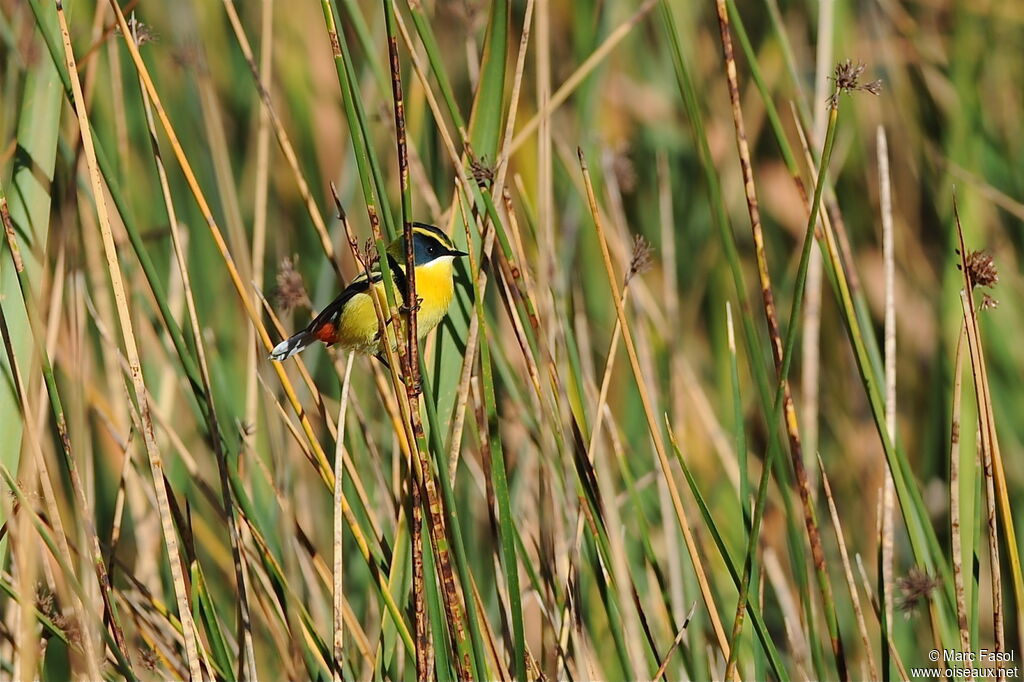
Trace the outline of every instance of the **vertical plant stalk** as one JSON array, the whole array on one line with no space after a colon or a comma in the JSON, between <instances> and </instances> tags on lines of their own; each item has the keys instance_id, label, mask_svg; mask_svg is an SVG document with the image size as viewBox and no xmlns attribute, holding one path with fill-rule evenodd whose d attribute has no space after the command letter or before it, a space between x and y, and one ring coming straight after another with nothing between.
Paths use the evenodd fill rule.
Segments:
<instances>
[{"instance_id":1,"label":"vertical plant stalk","mask_svg":"<svg viewBox=\"0 0 1024 682\"><path fill-rule=\"evenodd\" d=\"M396 132L396 144L399 169L403 232L404 236L406 285L404 306L405 314L405 353L400 357L409 409L408 417L416 452L410 448L410 456L418 460L409 462L410 473L419 468L419 476L408 482L407 489L411 492L410 519L412 543L414 622L414 632L416 639L416 674L419 681L431 678L430 634L426 610L426 587L424 575L422 524L422 501L426 478L431 475L428 455L421 447L425 440L419 406L420 382L419 350L417 330L419 302L416 292L415 258L411 217L411 200L404 101L400 62L395 31L394 9L389 0L383 0L386 25L388 30L388 49ZM454 622L451 631L456 632ZM448 597L446 593L445 600L447 607Z\"/></svg>"},{"instance_id":2,"label":"vertical plant stalk","mask_svg":"<svg viewBox=\"0 0 1024 682\"><path fill-rule=\"evenodd\" d=\"M753 236L763 303L769 330L778 379L782 387L786 426L792 463L804 514L804 519L834 656L840 678L845 680L848 675L832 592L815 512L808 474L803 455L797 418L787 377L783 373L783 348L765 250L764 239L749 150L741 109L737 73L725 0L716 0L716 5L739 157ZM730 680L735 673L735 645L726 676ZM741 630L734 627L732 634L734 645L738 640ZM795 326L798 319L790 317L790 325ZM834 128L835 117L830 117L829 125ZM741 616L734 624L742 626ZM739 602L740 611L744 606L744 600ZM774 428L774 422L768 426Z\"/></svg>"},{"instance_id":3,"label":"vertical plant stalk","mask_svg":"<svg viewBox=\"0 0 1024 682\"><path fill-rule=\"evenodd\" d=\"M264 84L259 66L256 61L251 47L232 0L222 0L231 26L256 85L263 109L271 124L283 155L295 179L298 190L319 238L323 250L336 275L342 276L340 265L324 221L314 200L299 166L296 154L289 138L271 102L269 90Z\"/></svg>"},{"instance_id":4,"label":"vertical plant stalk","mask_svg":"<svg viewBox=\"0 0 1024 682\"><path fill-rule=\"evenodd\" d=\"M806 462L812 476L815 472L814 459L818 451L819 431L819 402L821 355L820 343L823 263L820 251L812 249L809 264L805 307L803 315L803 336L801 366L801 378L803 443ZM820 103L826 99L829 87L828 76L833 60L835 0L819 0L815 52L814 101ZM828 112L818 105L814 111L813 138L815 146L822 144ZM803 202L807 202L802 180L797 183ZM751 70L758 68L753 65L755 60L751 60ZM737 9L733 16L740 17Z\"/></svg>"},{"instance_id":5,"label":"vertical plant stalk","mask_svg":"<svg viewBox=\"0 0 1024 682\"><path fill-rule=\"evenodd\" d=\"M649 429L682 533L692 562L704 603L713 627L720 650L725 658L730 657L730 646L725 634L703 566L701 555L697 547L666 452L661 430L655 418L644 377L640 369L639 362L631 330L627 322L609 251L588 168L581 148L578 155L590 207L618 320L621 327L631 367L641 398Z\"/></svg>"},{"instance_id":6,"label":"vertical plant stalk","mask_svg":"<svg viewBox=\"0 0 1024 682\"><path fill-rule=\"evenodd\" d=\"M554 93L548 95L538 107L538 111L520 128L503 154L504 158L510 158L544 122L549 120L553 114L572 94L580 85L629 34L634 27L639 25L658 0L647 0L621 24L608 34L603 41L558 88ZM547 0L539 0L537 10L538 19L537 24L538 45L542 45L546 40L541 39L541 15L547 11ZM550 81L547 89L550 93Z\"/></svg>"},{"instance_id":7,"label":"vertical plant stalk","mask_svg":"<svg viewBox=\"0 0 1024 682\"><path fill-rule=\"evenodd\" d=\"M482 445L490 452L490 467L499 516L501 553L505 573L513 638L512 647L514 679L526 679L527 656L518 563L515 542L516 529L512 515L505 460L498 427L499 423L490 348L488 344L488 330L483 304L484 300L483 289L486 285L486 272L469 246L470 273L477 273L473 294L475 321L479 330L480 390L484 408L480 416ZM470 198L462 194L456 184L456 198L466 232L467 244L471 244L469 229L471 223L466 211L466 203ZM486 254L493 241L496 228L492 226L483 236L481 253ZM464 389L468 393L468 383Z\"/></svg>"},{"instance_id":8,"label":"vertical plant stalk","mask_svg":"<svg viewBox=\"0 0 1024 682\"><path fill-rule=\"evenodd\" d=\"M447 536L441 502L434 479L419 407L421 388L417 317L420 303L417 296L407 141L404 101L394 8L389 0L383 0L388 46L396 131L396 140L400 180L402 215L405 252L405 273L406 287L404 304L406 340L402 366L409 409L409 420L415 444L416 465L419 469L420 500L413 501L426 504L431 537L433 542L445 610L456 651L456 667L460 680L472 679L468 638L459 595L449 553ZM429 666L428 654L417 652L417 665ZM421 679L425 678L428 670L418 670ZM418 645L430 646L425 642L420 640L418 631ZM414 514L413 523L418 523Z\"/></svg>"},{"instance_id":9,"label":"vertical plant stalk","mask_svg":"<svg viewBox=\"0 0 1024 682\"><path fill-rule=\"evenodd\" d=\"M347 355L337 422L337 434L335 452L335 473L333 529L333 659L332 669L334 682L340 682L343 678L344 652L344 611L345 607L343 573L344 566L343 535L344 517L342 512L344 465L345 450L344 445L345 420L349 394L351 374L354 363L354 352Z\"/></svg>"},{"instance_id":10,"label":"vertical plant stalk","mask_svg":"<svg viewBox=\"0 0 1024 682\"><path fill-rule=\"evenodd\" d=\"M205 395L206 418L210 429L210 438L217 463L221 490L221 502L227 523L237 590L238 638L241 644L239 648L239 678L254 682L257 678L245 568L235 504L232 498L229 467L219 420L217 415L206 352L192 288L183 241L177 219L166 171L160 151L150 97L140 81L141 96L155 164L170 227L172 246L182 282L189 321L195 345L199 371ZM134 25L132 39L139 44Z\"/></svg>"},{"instance_id":11,"label":"vertical plant stalk","mask_svg":"<svg viewBox=\"0 0 1024 682\"><path fill-rule=\"evenodd\" d=\"M381 228L382 216L385 229L390 237L395 236L388 204L382 200L386 195L373 148L368 144L365 117L354 81L353 68L350 62L347 44L341 40L336 28L334 0L321 0L321 7L335 65L361 185L370 223L376 237ZM382 262L382 273L390 289L391 285L388 281L390 270Z\"/></svg>"},{"instance_id":12,"label":"vertical plant stalk","mask_svg":"<svg viewBox=\"0 0 1024 682\"><path fill-rule=\"evenodd\" d=\"M196 631L190 608L173 519L171 517L162 461L156 440L127 298L118 260L117 248L113 240L103 187L92 139L92 135L62 2L56 0L57 11L67 67L71 82L75 108L81 132L81 138L90 178L108 270L110 276L127 359L142 422L145 447L148 454L161 522L183 634L190 675L193 680L203 679L199 661ZM130 39L126 26L122 26L126 39Z\"/></svg>"},{"instance_id":13,"label":"vertical plant stalk","mask_svg":"<svg viewBox=\"0 0 1024 682\"><path fill-rule=\"evenodd\" d=\"M228 271L229 276L247 314L257 331L265 349L269 352L274 346L250 297L250 292L244 284L220 230L188 160L183 151L143 60L130 35L130 29L124 16L115 0L110 0L125 39L125 43L162 126L195 200ZM333 491L333 472L322 446L317 439L310 422L286 373L280 363L272 363L288 399L299 419L306 437L316 458L318 470L328 487ZM352 531L363 537L360 529L356 525Z\"/></svg>"},{"instance_id":14,"label":"vertical plant stalk","mask_svg":"<svg viewBox=\"0 0 1024 682\"><path fill-rule=\"evenodd\" d=\"M127 646L114 604L113 595L105 563L103 559L96 528L73 453L64 410L45 343L45 333L37 314L32 288L25 269L4 189L0 184L0 217L21 291L27 315L33 335L37 339L43 374L55 423L60 439L62 452L80 516L83 520L91 558L105 612L120 656L129 661ZM39 474L46 477L46 485L51 485L48 473L43 471ZM12 358L11 373L17 371ZM87 644L91 639L91 631L86 637ZM63 531L59 535L63 539Z\"/></svg>"},{"instance_id":15,"label":"vertical plant stalk","mask_svg":"<svg viewBox=\"0 0 1024 682\"><path fill-rule=\"evenodd\" d=\"M36 466L46 511L57 539L53 551L54 557L72 567L74 562L46 461L38 436L38 431L31 423L31 411L25 385L14 352L14 347L3 306L0 306L0 334L10 367L12 388L22 417L25 448L32 456L31 463ZM12 561L19 571L17 575L22 584L21 618L26 620L20 624L15 640L18 652L14 679L26 679L35 677L33 670L45 653L38 650L36 635L30 614L34 607L35 571L27 570L28 562L36 559L27 552L23 559L12 553ZM15 267L20 279L24 277L24 266L14 238L14 231L7 209L6 199L0 189L0 208ZM97 651L92 631L87 629L83 634L83 646L88 674L93 675L100 673L96 655ZM75 615L84 620L91 611L84 591L73 604ZM49 365L41 329L30 322L39 345L45 370ZM34 317L33 298L24 297L25 309L31 321ZM32 476L30 465L22 467L22 475ZM5 520L5 525L14 521L13 511ZM29 529L19 524L18 534ZM65 578L70 581L75 578L73 571ZM124 669L131 675L130 664ZM18 536L12 533L12 544ZM119 646L115 652L122 655Z\"/></svg>"},{"instance_id":16,"label":"vertical plant stalk","mask_svg":"<svg viewBox=\"0 0 1024 682\"><path fill-rule=\"evenodd\" d=\"M885 285L884 358L885 397L887 430L890 441L895 442L896 436L896 339L894 245L891 187L887 138L884 126L878 125L876 141L879 175ZM894 558L895 487L888 467L883 461L882 526L882 540L881 553L883 590L881 594L886 623L892 623L893 611L893 599L892 590L894 582L893 564Z\"/></svg>"},{"instance_id":17,"label":"vertical plant stalk","mask_svg":"<svg viewBox=\"0 0 1024 682\"><path fill-rule=\"evenodd\" d=\"M921 494L914 481L913 474L905 455L889 437L884 410L884 400L879 389L882 380L880 366L876 368L863 332L864 328L852 297L852 287L846 276L846 271L840 259L835 238L827 216L823 215L823 240L819 236L820 247L826 250L836 291L848 335L879 437L888 462L915 560L927 571L942 574L951 591L952 582L947 564L939 559L943 555L933 528L929 522ZM859 65L854 68L848 60L837 65L835 77L837 87L829 101L832 106L838 106L840 94L861 91L877 94L880 88L879 81L862 84L857 79L863 67ZM954 635L946 619L947 609L930 609L934 628L941 632L944 648L955 648ZM800 136L805 159L816 187L826 166L814 164L802 127L796 128ZM883 657L888 649L883 647ZM888 668L882 664L883 672Z\"/></svg>"},{"instance_id":18,"label":"vertical plant stalk","mask_svg":"<svg viewBox=\"0 0 1024 682\"><path fill-rule=\"evenodd\" d=\"M256 146L256 175L254 185L251 264L254 282L259 286L263 286L270 169L270 118L265 106L259 113ZM256 431L259 417L257 382L258 364L261 352L255 330L250 328L248 332L248 375L246 391L246 423ZM259 69L260 83L269 83L273 69L273 0L262 0L261 7L260 62ZM254 294L253 304L259 306L258 295Z\"/></svg>"},{"instance_id":19,"label":"vertical plant stalk","mask_svg":"<svg viewBox=\"0 0 1024 682\"><path fill-rule=\"evenodd\" d=\"M960 503L960 436L962 385L964 350L966 339L966 320L962 320L957 342L954 365L950 441L950 521L952 564L960 644L962 653L970 651L970 632L963 567Z\"/></svg>"},{"instance_id":20,"label":"vertical plant stalk","mask_svg":"<svg viewBox=\"0 0 1024 682\"><path fill-rule=\"evenodd\" d=\"M822 459L819 454L817 458L824 492L826 497L832 523L836 534L846 581L869 669L870 679L875 680L882 679L879 675L867 631L858 589L855 584L851 565L845 539L836 505Z\"/></svg>"},{"instance_id":21,"label":"vertical plant stalk","mask_svg":"<svg viewBox=\"0 0 1024 682\"><path fill-rule=\"evenodd\" d=\"M989 506L998 503L1003 524L1005 544L1009 560L1016 606L1016 613L1019 636L1024 640L1024 579L1022 573L1013 515L1011 510L989 385L987 367L981 342L981 334L972 289L972 284L967 266L967 254L955 194L953 200L954 215L956 220L961 260L960 266L963 274L965 286L961 294L967 328L967 333L978 404L983 454L988 451L992 460L985 463L985 473L992 481L986 484L993 486L995 494Z\"/></svg>"},{"instance_id":22,"label":"vertical plant stalk","mask_svg":"<svg viewBox=\"0 0 1024 682\"><path fill-rule=\"evenodd\" d=\"M85 603L85 588L75 575L72 558L66 542L66 538L55 540L48 524L43 521L7 467L0 464L0 475L15 498L14 503L20 514L27 516L38 534L59 566L68 583L80 602ZM134 674L129 661L120 652L113 638L99 614L87 609L82 609L83 627L91 626L100 632L117 659L121 670L129 681L134 682L138 679ZM10 339L5 319L0 310L0 336L4 341L5 348L10 348ZM51 631L57 630L51 620L39 617L40 622ZM66 632L59 637L71 648ZM55 507L50 507L46 513L51 514ZM42 616L37 609L31 608L38 616ZM52 496L47 505L55 504ZM21 656L16 664L21 665ZM33 599L30 595L24 598Z\"/></svg>"},{"instance_id":23,"label":"vertical plant stalk","mask_svg":"<svg viewBox=\"0 0 1024 682\"><path fill-rule=\"evenodd\" d=\"M978 356L981 352L980 344L972 315L972 295L967 288L960 292L964 318L967 322L967 336L971 354L979 416L980 446L986 496L986 520L988 531L989 554L991 577L992 610L995 652L1005 651L1005 641L1001 569L998 539L998 530L991 435L989 428L986 389L981 376Z\"/></svg>"},{"instance_id":24,"label":"vertical plant stalk","mask_svg":"<svg viewBox=\"0 0 1024 682\"><path fill-rule=\"evenodd\" d=\"M791 363L796 336L796 328L802 309L810 252L814 239L814 230L817 223L825 175L823 171L817 178L813 199L811 203L798 269L789 319L793 321L787 333L777 387L768 424L773 428L781 416L785 383ZM744 609L749 590L752 560L755 552L757 539L766 501L767 486L776 452L781 446L776 439L772 439L763 466L758 488L751 525L733 630L734 634L741 631ZM838 100L831 108L821 159L822 169L827 168L832 151L838 114ZM726 680L735 679L737 671L734 659L727 666ZM839 91L837 87L833 94L837 100Z\"/></svg>"},{"instance_id":25,"label":"vertical plant stalk","mask_svg":"<svg viewBox=\"0 0 1024 682\"><path fill-rule=\"evenodd\" d=\"M140 78L152 101L153 106L200 211L222 258L236 292L265 349L269 352L274 345L250 297L250 293L243 283L208 203L167 115L144 62L133 40L126 20L115 0L110 2ZM343 498L343 512L355 539L360 553L368 565L376 581L387 610L394 620L404 643L411 651L414 647L411 636L385 577L377 571L367 538L347 501ZM299 420L304 436L309 443L317 471L327 488L333 492L334 482L333 470L291 383L281 363L271 363L288 400Z\"/></svg>"},{"instance_id":26,"label":"vertical plant stalk","mask_svg":"<svg viewBox=\"0 0 1024 682\"><path fill-rule=\"evenodd\" d=\"M403 393L397 390L401 385L394 349L401 350L402 344L397 343L394 320L398 319L388 310L389 305L393 310L392 302L382 300L375 290L371 289L374 294L371 299L378 322L378 332L381 338L387 339L384 348L398 403L397 409L401 414L400 419L392 419L401 452L408 457L410 439L410 421L407 416L408 402L402 399ZM338 211L338 216L348 240L350 248L355 259L363 268L363 272L367 278L371 276L369 258L364 258L360 253L358 242L352 230L333 181L330 188ZM404 641L409 650L415 653L416 645L408 631L393 599L390 595L390 584L381 576L381 587L386 593L386 600L392 615L403 636ZM379 224L375 222L375 212L371 206L367 206L377 248L383 249L383 238L380 232ZM390 281L390 271L385 260L381 265L385 283ZM393 286L386 285L386 297L394 299ZM399 537L405 538L401 535L404 515L399 518ZM378 382L380 393L385 394L383 379ZM392 563L392 571L397 570L397 565ZM346 515L352 512L346 509ZM363 556L369 558L365 551ZM389 407L389 412L395 411Z\"/></svg>"},{"instance_id":27,"label":"vertical plant stalk","mask_svg":"<svg viewBox=\"0 0 1024 682\"><path fill-rule=\"evenodd\" d=\"M414 632L416 647L415 652L417 680L428 680L432 678L431 669L431 638L426 609L426 591L423 538L422 500L421 487L414 477L405 488L409 491L410 524L413 574L412 579ZM410 475L413 470L409 468ZM414 466L410 461L409 466Z\"/></svg>"}]
</instances>

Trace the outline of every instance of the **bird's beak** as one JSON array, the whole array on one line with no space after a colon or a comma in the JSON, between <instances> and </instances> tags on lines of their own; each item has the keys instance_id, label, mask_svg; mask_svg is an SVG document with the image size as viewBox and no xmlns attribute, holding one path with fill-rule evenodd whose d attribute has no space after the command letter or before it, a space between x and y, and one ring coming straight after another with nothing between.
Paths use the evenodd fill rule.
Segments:
<instances>
[{"instance_id":1,"label":"bird's beak","mask_svg":"<svg viewBox=\"0 0 1024 682\"><path fill-rule=\"evenodd\" d=\"M447 254L457 257L463 257L469 255L468 253L455 249L450 249Z\"/></svg>"}]
</instances>

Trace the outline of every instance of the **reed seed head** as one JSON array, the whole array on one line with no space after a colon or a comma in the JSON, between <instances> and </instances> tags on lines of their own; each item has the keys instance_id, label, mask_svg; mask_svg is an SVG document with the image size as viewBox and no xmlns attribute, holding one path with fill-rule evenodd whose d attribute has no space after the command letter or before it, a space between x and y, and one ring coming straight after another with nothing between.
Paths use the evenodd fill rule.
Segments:
<instances>
[{"instance_id":1,"label":"reed seed head","mask_svg":"<svg viewBox=\"0 0 1024 682\"><path fill-rule=\"evenodd\" d=\"M146 670L152 672L156 670L158 659L155 650L151 647L146 646L138 649L140 665Z\"/></svg>"},{"instance_id":2,"label":"reed seed head","mask_svg":"<svg viewBox=\"0 0 1024 682\"><path fill-rule=\"evenodd\" d=\"M276 277L277 285L274 292L276 306L284 312L288 312L297 307L311 307L311 303L301 274L297 270L295 266L298 260L298 255L282 258Z\"/></svg>"},{"instance_id":3,"label":"reed seed head","mask_svg":"<svg viewBox=\"0 0 1024 682\"><path fill-rule=\"evenodd\" d=\"M649 242L642 235L635 235L633 241L633 245L630 263L626 278L626 284L635 276L644 273L651 267L653 259L653 250Z\"/></svg>"},{"instance_id":4,"label":"reed seed head","mask_svg":"<svg viewBox=\"0 0 1024 682\"><path fill-rule=\"evenodd\" d=\"M489 187L493 184L495 171L494 166L487 163L486 155L478 158L473 158L470 162L470 169L474 179L481 188Z\"/></svg>"},{"instance_id":5,"label":"reed seed head","mask_svg":"<svg viewBox=\"0 0 1024 682\"><path fill-rule=\"evenodd\" d=\"M843 93L850 93L858 91L866 92L876 96L881 92L882 81L878 79L861 84L860 79L866 68L863 62L853 63L849 58L836 64L834 71L834 75L830 77L835 84L835 90L828 100L829 105L832 109L838 106L839 96Z\"/></svg>"},{"instance_id":6,"label":"reed seed head","mask_svg":"<svg viewBox=\"0 0 1024 682\"><path fill-rule=\"evenodd\" d=\"M931 576L925 571L916 566L911 568L907 575L897 580L897 585L903 593L897 604L897 608L903 612L908 613L916 608L922 601L926 601L934 590L941 585L941 581L936 577Z\"/></svg>"},{"instance_id":7,"label":"reed seed head","mask_svg":"<svg viewBox=\"0 0 1024 682\"><path fill-rule=\"evenodd\" d=\"M990 288L998 283L998 273L992 255L986 251L979 250L969 252L965 260L969 280L972 288L981 287L986 287Z\"/></svg>"}]
</instances>

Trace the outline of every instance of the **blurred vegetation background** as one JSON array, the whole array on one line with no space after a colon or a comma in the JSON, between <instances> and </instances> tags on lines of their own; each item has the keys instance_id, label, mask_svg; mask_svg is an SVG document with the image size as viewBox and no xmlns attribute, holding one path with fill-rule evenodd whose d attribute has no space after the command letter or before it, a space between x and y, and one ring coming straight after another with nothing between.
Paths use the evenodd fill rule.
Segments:
<instances>
[{"instance_id":1,"label":"blurred vegetation background","mask_svg":"<svg viewBox=\"0 0 1024 682\"><path fill-rule=\"evenodd\" d=\"M494 1L151 2L64 1L0 0L0 187L7 238L0 252L0 462L4 476L0 546L0 678L28 678L643 679L903 679L935 649L1021 651L1022 583L1014 521L1024 498L1023 344L1024 140L1024 4L951 0L739 3ZM330 189L333 182L360 258L375 221L385 240L403 231L403 200L411 218L440 226L474 254L460 266L450 318L422 344L423 395L411 414L401 371L319 346L282 365L265 359L270 346L303 325L360 271ZM389 37L400 69L411 182L401 185ZM763 278L769 277L779 330L766 323Z\"/></svg>"}]
</instances>

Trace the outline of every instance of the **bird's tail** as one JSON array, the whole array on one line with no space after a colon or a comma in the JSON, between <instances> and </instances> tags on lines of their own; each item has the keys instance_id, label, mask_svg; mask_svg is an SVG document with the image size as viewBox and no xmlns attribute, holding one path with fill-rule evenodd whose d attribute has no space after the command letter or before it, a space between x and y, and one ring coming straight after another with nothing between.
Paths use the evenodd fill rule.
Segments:
<instances>
[{"instance_id":1,"label":"bird's tail","mask_svg":"<svg viewBox=\"0 0 1024 682\"><path fill-rule=\"evenodd\" d=\"M269 359L276 361L282 361L302 351L318 338L306 328L275 346L269 355Z\"/></svg>"}]
</instances>

